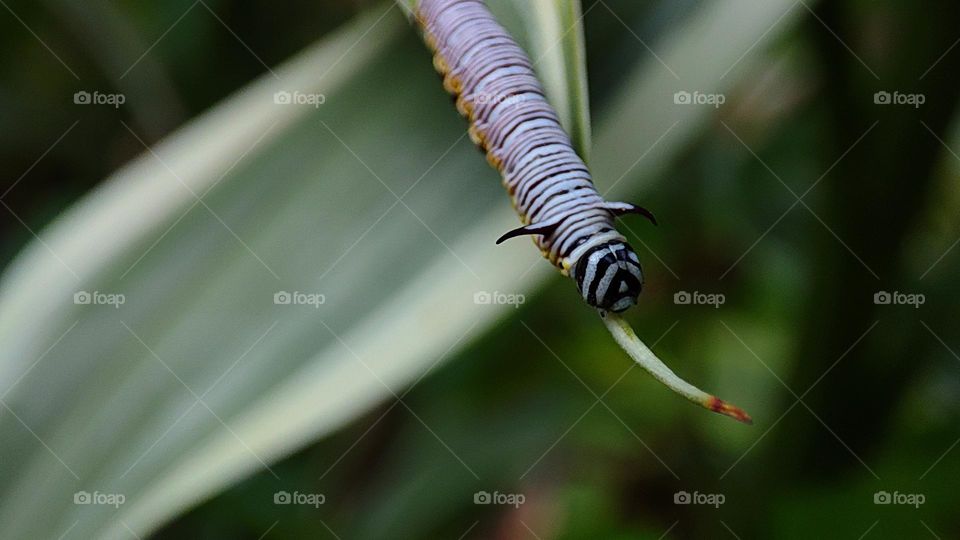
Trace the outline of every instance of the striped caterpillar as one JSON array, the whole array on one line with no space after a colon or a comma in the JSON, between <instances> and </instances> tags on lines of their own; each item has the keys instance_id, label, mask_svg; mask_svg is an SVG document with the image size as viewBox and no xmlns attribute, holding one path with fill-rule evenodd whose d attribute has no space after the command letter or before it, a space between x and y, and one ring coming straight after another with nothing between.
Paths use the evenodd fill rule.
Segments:
<instances>
[{"instance_id":1,"label":"striped caterpillar","mask_svg":"<svg viewBox=\"0 0 960 540\"><path fill-rule=\"evenodd\" d=\"M639 364L672 389L699 405L749 423L750 418L744 411L698 389L679 378L650 351L617 314L636 304L644 282L639 258L613 224L617 215L640 214L656 225L655 217L648 210L630 203L605 201L594 186L588 169L577 153L547 99L529 57L492 15L482 0L420 0L415 13L425 41L434 54L434 66L443 78L444 88L455 97L457 110L470 122L469 133L474 143L486 153L487 160L499 173L523 225L502 235L496 243L518 236L531 235L542 254L564 274L573 278L583 299L600 313L616 340Z\"/></svg>"}]
</instances>

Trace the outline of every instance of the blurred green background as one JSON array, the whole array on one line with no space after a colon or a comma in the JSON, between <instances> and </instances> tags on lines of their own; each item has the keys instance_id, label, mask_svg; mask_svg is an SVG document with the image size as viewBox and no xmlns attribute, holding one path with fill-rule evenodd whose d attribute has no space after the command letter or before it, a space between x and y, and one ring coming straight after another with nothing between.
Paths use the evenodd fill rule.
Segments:
<instances>
[{"instance_id":1,"label":"blurred green background","mask_svg":"<svg viewBox=\"0 0 960 540\"><path fill-rule=\"evenodd\" d=\"M433 355L404 385L336 430L211 496L152 533L154 538L958 538L960 338L954 307L960 295L954 276L960 266L960 140L957 136L960 6L955 1L786 3L777 16L741 41L713 87L686 86L697 60L682 69L663 53L709 4L692 1L583 0L590 103L595 129L591 161L601 188L617 184L620 193L655 212L659 228L628 219L623 229L645 264L647 287L630 319L642 338L684 378L749 410L756 424L748 428L690 406L635 368L565 279L553 274L522 303L469 330L450 354ZM112 173L196 116L300 51L359 17L386 18L363 39L390 44L369 54L352 106L330 94L315 132L300 137L302 159L344 135L337 159L378 172L402 194L417 178L393 178L394 168L424 171L449 148L472 175L442 161L417 189L426 198L410 204L438 233L403 238L414 244L453 243L446 224L480 222L480 205L508 206L495 177L466 139L454 141L465 130L430 71L429 55L398 9L367 1L263 2L6 2L0 16L3 62L0 89L3 257L7 264L53 220ZM375 248L350 253L364 265L382 265L385 278L355 283L346 274L323 291L347 291L339 317L360 318L368 306L355 290L390 289L420 273L400 249ZM301 161L279 157L245 172L251 203L222 212L227 222L274 223L286 207L263 190L282 187ZM31 435L28 397L0 410L0 423L18 434L0 443L9 462L3 499L18 499L17 465L45 453ZM636 82L634 69L676 80L675 91L723 92L722 106L676 104L670 91L638 110L624 105ZM208 240L207 248L179 249L174 233L167 248L189 275L213 271L204 259L235 260L216 246L234 243L230 235ZM365 232L333 222L299 226L329 242L327 265ZM331 174L302 203L351 207L351 189ZM34 401L56 403L70 386L46 384L42 369L60 370L50 357L25 380ZM74 105L71 95L82 89L124 93L128 102L120 107ZM324 495L322 506L273 504L280 492ZM723 295L722 305L688 305L675 301L684 292ZM876 302L882 292L922 295L922 306ZM231 322L210 310L208 330L229 342ZM923 105L885 104L875 93L923 96ZM523 497L520 506L475 503L485 493ZM616 148L626 126L647 144ZM519 275L537 260L533 249L529 256L505 271ZM244 333L234 359L268 327ZM148 255L136 267L149 282L155 263ZM625 169L598 162L605 155L621 155ZM368 217L368 225L394 200L386 196ZM409 155L409 163L397 165L384 148ZM882 504L887 493L895 502L922 498L922 505ZM511 223L478 238L492 243ZM72 410L68 399L42 419ZM156 306L163 306L167 290L158 284ZM358 62L347 47L340 63ZM324 333L315 323L298 333ZM366 129L368 144L350 137ZM302 268L303 275L323 273L324 268ZM653 130L646 114L661 119Z\"/></svg>"}]
</instances>

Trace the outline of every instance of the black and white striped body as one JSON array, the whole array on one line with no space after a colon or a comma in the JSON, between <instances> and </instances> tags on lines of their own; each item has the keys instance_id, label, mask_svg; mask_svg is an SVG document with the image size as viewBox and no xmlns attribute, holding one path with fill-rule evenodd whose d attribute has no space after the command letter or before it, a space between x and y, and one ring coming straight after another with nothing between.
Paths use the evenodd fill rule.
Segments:
<instances>
[{"instance_id":1,"label":"black and white striped body","mask_svg":"<svg viewBox=\"0 0 960 540\"><path fill-rule=\"evenodd\" d=\"M502 239L530 233L544 256L565 274L573 277L584 299L593 307L620 312L635 304L642 287L643 277L637 256L614 226L614 216L625 213L640 213L653 220L649 212L631 204L606 202L597 192L585 163L576 153L554 110L549 103L527 55L495 19L481 0L420 0L417 15L428 44L435 53L434 64L443 77L445 88L456 96L457 109L470 121L470 136L486 152L488 161L498 170L524 226L506 234Z\"/></svg>"}]
</instances>

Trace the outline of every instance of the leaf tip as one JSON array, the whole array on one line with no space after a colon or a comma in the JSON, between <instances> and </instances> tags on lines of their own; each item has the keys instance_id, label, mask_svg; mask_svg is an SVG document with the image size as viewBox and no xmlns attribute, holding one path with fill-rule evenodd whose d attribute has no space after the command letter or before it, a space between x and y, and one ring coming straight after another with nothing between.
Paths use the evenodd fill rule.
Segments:
<instances>
[{"instance_id":1,"label":"leaf tip","mask_svg":"<svg viewBox=\"0 0 960 540\"><path fill-rule=\"evenodd\" d=\"M710 396L705 406L713 411L730 417L738 421L748 425L753 425L753 418L741 408L720 399L715 396Z\"/></svg>"}]
</instances>

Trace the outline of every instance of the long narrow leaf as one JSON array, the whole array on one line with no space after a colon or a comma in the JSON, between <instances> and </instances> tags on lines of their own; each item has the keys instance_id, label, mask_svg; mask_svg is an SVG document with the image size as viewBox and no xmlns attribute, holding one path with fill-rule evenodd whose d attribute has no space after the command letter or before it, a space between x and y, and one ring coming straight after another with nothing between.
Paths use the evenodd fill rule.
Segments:
<instances>
[{"instance_id":1,"label":"long narrow leaf","mask_svg":"<svg viewBox=\"0 0 960 540\"><path fill-rule=\"evenodd\" d=\"M376 403L391 398L502 315L508 307L475 303L474 294L498 291L528 293L552 271L527 244L493 246L493 239L515 221L493 173L475 153L430 71L426 52L400 16L380 8L276 71L280 78L260 80L134 160L45 230L8 269L0 286L0 433L4 457L0 472L0 522L6 538L74 537L125 537L150 531L180 511L347 422ZM660 65L649 62L629 76L641 89L628 88L599 132L595 163L600 183L612 183L666 126L661 114L639 129L635 120L661 107L676 82ZM697 54L721 64L735 61L787 3L764 3L764 9L731 0L711 4L660 53L668 63ZM554 96L557 81L584 89L582 61L569 60L569 50L582 49L578 27L560 45L565 59L545 61L539 71ZM586 93L563 100L552 97L585 147ZM645 176L662 168L685 138L673 135L643 162ZM74 503L82 493L118 493L126 498L120 507ZM276 103L278 91L325 96L319 107ZM721 42L704 41L735 20L750 22L743 34ZM84 304L77 294L123 295L123 305ZM708 109L689 108L689 126L708 116ZM306 301L284 304L282 293L296 293ZM567 78L550 71L566 65ZM294 480L280 477L278 491ZM681 71L696 84L699 74Z\"/></svg>"}]
</instances>

